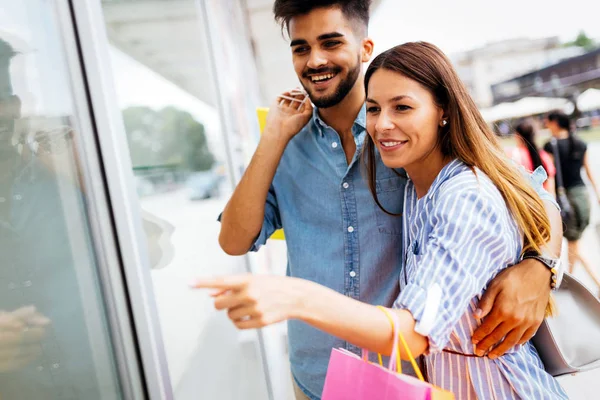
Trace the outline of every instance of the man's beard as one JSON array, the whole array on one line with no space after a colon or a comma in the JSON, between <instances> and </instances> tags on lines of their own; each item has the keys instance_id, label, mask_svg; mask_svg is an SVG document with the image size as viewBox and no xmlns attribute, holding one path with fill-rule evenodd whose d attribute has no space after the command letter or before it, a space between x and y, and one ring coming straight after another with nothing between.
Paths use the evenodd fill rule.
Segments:
<instances>
[{"instance_id":1,"label":"man's beard","mask_svg":"<svg viewBox=\"0 0 600 400\"><path fill-rule=\"evenodd\" d=\"M340 82L340 83L333 94L325 97L315 98L315 95L303 84L304 89L306 90L312 103L318 108L330 108L340 103L348 94L354 86L360 74L361 66L359 60L355 66L348 72L347 78Z\"/></svg>"}]
</instances>

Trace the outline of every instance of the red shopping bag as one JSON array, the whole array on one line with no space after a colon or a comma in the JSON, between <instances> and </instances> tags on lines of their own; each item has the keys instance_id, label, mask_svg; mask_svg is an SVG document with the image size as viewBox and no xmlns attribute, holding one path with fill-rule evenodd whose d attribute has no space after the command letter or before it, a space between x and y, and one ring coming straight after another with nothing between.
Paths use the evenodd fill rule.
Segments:
<instances>
[{"instance_id":1,"label":"red shopping bag","mask_svg":"<svg viewBox=\"0 0 600 400\"><path fill-rule=\"evenodd\" d=\"M363 350L363 358L343 349L333 349L328 368L322 399L329 400L454 400L454 394L438 388L424 381L421 373L404 340L397 328L397 317L381 307L388 317L393 327L395 339L388 368L372 363L368 361L368 352ZM410 358L419 379L398 372L400 361L400 354L398 346L398 336Z\"/></svg>"}]
</instances>

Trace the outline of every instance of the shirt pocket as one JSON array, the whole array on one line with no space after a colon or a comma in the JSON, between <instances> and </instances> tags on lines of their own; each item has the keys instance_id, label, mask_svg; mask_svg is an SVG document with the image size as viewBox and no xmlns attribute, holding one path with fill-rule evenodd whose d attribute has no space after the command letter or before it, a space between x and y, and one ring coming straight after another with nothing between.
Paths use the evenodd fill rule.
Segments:
<instances>
[{"instance_id":1,"label":"shirt pocket","mask_svg":"<svg viewBox=\"0 0 600 400\"><path fill-rule=\"evenodd\" d=\"M376 186L377 198L380 204L388 213L384 211L376 204L374 204L377 226L380 233L395 235L402 235L402 219L401 214L403 210L404 191L406 179L397 176L387 178L377 179ZM397 215L390 215L387 213L395 214Z\"/></svg>"}]
</instances>

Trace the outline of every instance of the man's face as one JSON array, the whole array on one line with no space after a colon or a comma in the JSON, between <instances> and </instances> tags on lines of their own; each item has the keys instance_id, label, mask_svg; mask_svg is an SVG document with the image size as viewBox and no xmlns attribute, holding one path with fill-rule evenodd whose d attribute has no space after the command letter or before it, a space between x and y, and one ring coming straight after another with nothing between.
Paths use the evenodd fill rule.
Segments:
<instances>
[{"instance_id":1,"label":"man's face","mask_svg":"<svg viewBox=\"0 0 600 400\"><path fill-rule=\"evenodd\" d=\"M318 8L305 15L294 17L289 24L289 29L294 68L302 85L309 95L312 102L319 108L326 108L334 106L342 101L355 85L361 75L361 62L367 61L370 54L369 45L365 50L365 40L370 44L370 40L360 38L353 29L356 22L348 20L337 6L327 8Z\"/></svg>"}]
</instances>

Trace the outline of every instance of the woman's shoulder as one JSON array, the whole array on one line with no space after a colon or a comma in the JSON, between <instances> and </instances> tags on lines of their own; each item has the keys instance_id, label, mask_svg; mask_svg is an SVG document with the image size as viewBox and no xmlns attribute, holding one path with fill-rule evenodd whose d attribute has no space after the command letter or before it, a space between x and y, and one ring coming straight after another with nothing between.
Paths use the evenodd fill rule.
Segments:
<instances>
[{"instance_id":1,"label":"woman's shoulder","mask_svg":"<svg viewBox=\"0 0 600 400\"><path fill-rule=\"evenodd\" d=\"M438 190L438 198L442 200L453 201L459 198L468 198L472 201L502 201L502 196L494 184L486 174L478 168L469 166L461 162L455 169L452 175L447 178L440 186Z\"/></svg>"}]
</instances>

